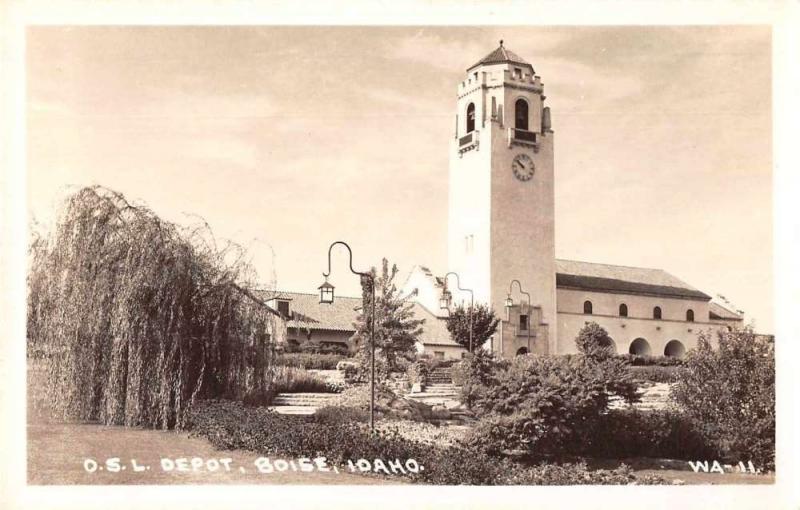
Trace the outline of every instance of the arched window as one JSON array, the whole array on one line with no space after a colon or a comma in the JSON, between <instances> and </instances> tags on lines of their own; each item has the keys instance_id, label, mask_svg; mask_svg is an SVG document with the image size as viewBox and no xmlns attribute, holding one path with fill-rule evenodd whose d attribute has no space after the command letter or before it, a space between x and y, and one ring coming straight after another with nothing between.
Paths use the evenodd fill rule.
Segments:
<instances>
[{"instance_id":1,"label":"arched window","mask_svg":"<svg viewBox=\"0 0 800 510\"><path fill-rule=\"evenodd\" d=\"M515 129L527 130L529 129L528 114L528 103L523 99L518 99L515 103Z\"/></svg>"},{"instance_id":2,"label":"arched window","mask_svg":"<svg viewBox=\"0 0 800 510\"><path fill-rule=\"evenodd\" d=\"M619 316L622 317L627 317L628 315L628 309L627 305L623 303L624 304L620 304L619 309Z\"/></svg>"},{"instance_id":3,"label":"arched window","mask_svg":"<svg viewBox=\"0 0 800 510\"><path fill-rule=\"evenodd\" d=\"M690 322L694 322L694 312L692 309L688 309L686 313L686 321Z\"/></svg>"},{"instance_id":4,"label":"arched window","mask_svg":"<svg viewBox=\"0 0 800 510\"><path fill-rule=\"evenodd\" d=\"M684 345L679 341L673 339L666 344L664 351L664 355L668 357L672 357L683 358L686 350Z\"/></svg>"},{"instance_id":5,"label":"arched window","mask_svg":"<svg viewBox=\"0 0 800 510\"><path fill-rule=\"evenodd\" d=\"M592 314L593 312L592 305L591 301L585 301L583 305L583 310L584 314Z\"/></svg>"},{"instance_id":6,"label":"arched window","mask_svg":"<svg viewBox=\"0 0 800 510\"><path fill-rule=\"evenodd\" d=\"M651 348L649 343L643 338L636 338L631 344L629 348L629 353L636 355L651 355Z\"/></svg>"},{"instance_id":7,"label":"arched window","mask_svg":"<svg viewBox=\"0 0 800 510\"><path fill-rule=\"evenodd\" d=\"M662 311L660 307L656 306L653 310L653 318L656 319L661 319L662 317Z\"/></svg>"},{"instance_id":8,"label":"arched window","mask_svg":"<svg viewBox=\"0 0 800 510\"><path fill-rule=\"evenodd\" d=\"M467 134L475 130L475 107L474 103L470 103L467 108L466 115L467 121L466 128Z\"/></svg>"},{"instance_id":9,"label":"arched window","mask_svg":"<svg viewBox=\"0 0 800 510\"><path fill-rule=\"evenodd\" d=\"M528 350L528 349L524 347L520 347L516 352L516 355L519 356L523 355L527 355L529 351Z\"/></svg>"}]
</instances>

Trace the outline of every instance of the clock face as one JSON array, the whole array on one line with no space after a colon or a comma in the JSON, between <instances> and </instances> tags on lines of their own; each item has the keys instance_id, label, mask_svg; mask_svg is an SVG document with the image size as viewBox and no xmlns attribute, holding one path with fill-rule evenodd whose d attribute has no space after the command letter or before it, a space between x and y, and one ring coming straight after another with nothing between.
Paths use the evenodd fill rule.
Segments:
<instances>
[{"instance_id":1,"label":"clock face","mask_svg":"<svg viewBox=\"0 0 800 510\"><path fill-rule=\"evenodd\" d=\"M512 169L515 176L522 181L528 181L533 177L535 168L533 160L527 154L519 154L514 159L512 163Z\"/></svg>"}]
</instances>

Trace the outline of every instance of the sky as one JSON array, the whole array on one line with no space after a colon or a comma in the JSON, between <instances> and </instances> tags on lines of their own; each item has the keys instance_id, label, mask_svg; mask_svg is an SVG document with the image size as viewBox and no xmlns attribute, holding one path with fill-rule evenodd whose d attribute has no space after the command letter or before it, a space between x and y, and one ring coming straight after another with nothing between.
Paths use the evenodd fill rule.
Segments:
<instances>
[{"instance_id":1,"label":"sky","mask_svg":"<svg viewBox=\"0 0 800 510\"><path fill-rule=\"evenodd\" d=\"M773 332L773 298L771 33L766 27L172 27L34 27L27 34L27 141L28 203L35 228L49 229L65 196L83 186L100 183L148 206L165 219L187 225L202 217L217 236L246 246L266 287L314 293L327 267L327 250L332 241L345 240L353 247L355 269L366 269L386 257L404 272L421 263L439 274L446 272L448 150L454 124L456 88L470 66L505 41L505 46L529 61L544 84L555 133L556 257L663 269L711 295L723 294L764 332ZM346 253L336 251L331 281L343 295L359 295L358 278L348 272Z\"/></svg>"}]
</instances>

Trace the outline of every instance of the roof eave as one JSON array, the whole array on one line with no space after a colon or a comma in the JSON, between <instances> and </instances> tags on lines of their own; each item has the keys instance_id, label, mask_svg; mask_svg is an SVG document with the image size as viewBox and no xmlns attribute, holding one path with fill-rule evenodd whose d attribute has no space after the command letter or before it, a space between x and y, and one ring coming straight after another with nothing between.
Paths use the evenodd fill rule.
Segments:
<instances>
[{"instance_id":1,"label":"roof eave","mask_svg":"<svg viewBox=\"0 0 800 510\"><path fill-rule=\"evenodd\" d=\"M533 74L534 71L533 66L529 63L510 60L499 60L497 61L486 61L488 62L481 61L467 68L466 72L468 73L474 69L485 65L508 64L512 64L529 68Z\"/></svg>"},{"instance_id":2,"label":"roof eave","mask_svg":"<svg viewBox=\"0 0 800 510\"><path fill-rule=\"evenodd\" d=\"M647 284L606 278L590 277L557 273L557 288L623 294L639 295L694 300L711 301L711 297L701 291L694 289L686 289L661 285Z\"/></svg>"}]
</instances>

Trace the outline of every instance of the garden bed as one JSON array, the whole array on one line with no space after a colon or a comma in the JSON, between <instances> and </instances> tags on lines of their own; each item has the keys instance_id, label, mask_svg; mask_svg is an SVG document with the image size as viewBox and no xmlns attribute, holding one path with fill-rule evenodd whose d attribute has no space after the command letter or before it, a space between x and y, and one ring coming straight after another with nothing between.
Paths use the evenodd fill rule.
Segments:
<instances>
[{"instance_id":1,"label":"garden bed","mask_svg":"<svg viewBox=\"0 0 800 510\"><path fill-rule=\"evenodd\" d=\"M191 411L191 434L208 439L216 448L249 450L260 454L295 458L323 456L334 465L343 465L358 459L382 459L386 462L412 459L423 468L413 472L402 473L402 477L413 482L449 485L555 485L600 484L619 485L664 483L663 479L650 475L637 477L629 467L621 466L613 470L591 470L584 463L568 464L545 464L527 467L505 458L490 456L478 451L451 444L409 439L395 430L379 430L377 434L370 434L363 423L308 417L278 415L263 408L246 407L240 403L225 401L204 401Z\"/></svg>"}]
</instances>

